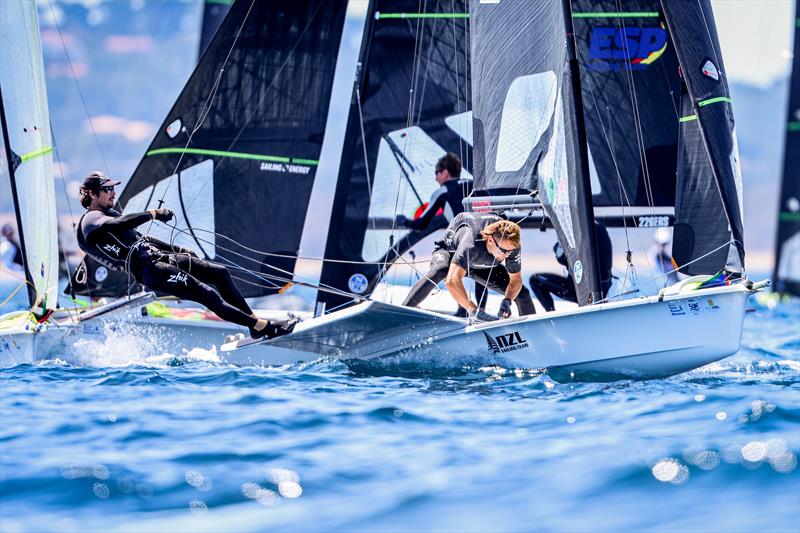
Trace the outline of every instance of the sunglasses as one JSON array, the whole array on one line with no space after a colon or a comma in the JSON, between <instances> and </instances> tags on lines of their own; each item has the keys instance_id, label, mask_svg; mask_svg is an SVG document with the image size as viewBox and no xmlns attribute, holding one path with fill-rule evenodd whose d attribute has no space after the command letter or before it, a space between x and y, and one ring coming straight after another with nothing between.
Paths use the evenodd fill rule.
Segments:
<instances>
[{"instance_id":1,"label":"sunglasses","mask_svg":"<svg viewBox=\"0 0 800 533\"><path fill-rule=\"evenodd\" d=\"M104 186L97 189L101 192L104 192L109 193L114 192L115 188L115 186Z\"/></svg>"},{"instance_id":2,"label":"sunglasses","mask_svg":"<svg viewBox=\"0 0 800 533\"><path fill-rule=\"evenodd\" d=\"M510 254L511 253L516 249L514 248L510 249L506 249L502 247L498 244L497 239L493 234L492 236L492 240L493 240L495 245L499 250L501 252L506 255Z\"/></svg>"}]
</instances>

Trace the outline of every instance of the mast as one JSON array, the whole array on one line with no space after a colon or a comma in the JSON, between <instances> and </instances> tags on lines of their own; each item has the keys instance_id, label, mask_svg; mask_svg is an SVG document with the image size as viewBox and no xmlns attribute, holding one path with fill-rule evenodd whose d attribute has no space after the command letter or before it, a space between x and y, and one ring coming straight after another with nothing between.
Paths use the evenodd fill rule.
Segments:
<instances>
[{"instance_id":1,"label":"mast","mask_svg":"<svg viewBox=\"0 0 800 533\"><path fill-rule=\"evenodd\" d=\"M11 146L2 90L0 86L0 121L2 124L2 132L7 159L13 203L21 249L24 251L26 248L24 234L24 225L21 214L16 182L16 170L21 161L19 157L12 151ZM30 306L33 307L36 303L36 291L27 255L22 253L23 267L27 284L27 289Z\"/></svg>"},{"instance_id":2,"label":"mast","mask_svg":"<svg viewBox=\"0 0 800 533\"><path fill-rule=\"evenodd\" d=\"M577 58L571 4L571 0L562 0L562 4L567 50L567 67L570 78L572 102L574 110L577 151L575 155L577 167L580 175L577 196L580 204L582 216L588 239L587 249L590 259L594 264L594 268L589 268L590 284L591 289L588 295L588 304L605 298L600 289L601 285L599 277L600 264L597 255L597 248L593 206L591 192L591 181L589 167L588 145L581 87L579 62Z\"/></svg>"},{"instance_id":3,"label":"mast","mask_svg":"<svg viewBox=\"0 0 800 533\"><path fill-rule=\"evenodd\" d=\"M778 223L775 250L775 259L773 277L776 292L786 292L800 297L800 0L796 1L794 41L794 52L790 82L786 129L785 133L783 173L778 214Z\"/></svg>"}]
</instances>

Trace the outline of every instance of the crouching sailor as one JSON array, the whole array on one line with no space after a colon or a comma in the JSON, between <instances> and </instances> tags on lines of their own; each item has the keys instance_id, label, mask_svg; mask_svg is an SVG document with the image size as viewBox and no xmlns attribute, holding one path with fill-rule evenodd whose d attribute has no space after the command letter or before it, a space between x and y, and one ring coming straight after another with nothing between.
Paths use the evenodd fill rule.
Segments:
<instances>
[{"instance_id":1,"label":"crouching sailor","mask_svg":"<svg viewBox=\"0 0 800 533\"><path fill-rule=\"evenodd\" d=\"M233 282L230 274L225 267L199 258L191 251L144 235L135 229L142 224L155 220L167 222L175 216L168 208L123 215L115 210L115 186L119 184L100 171L94 171L85 178L81 188L81 204L87 210L77 225L77 242L83 251L106 267L128 273L149 289L202 304L224 320L249 328L251 337L256 338L267 336L271 338L289 332L292 327L257 318Z\"/></svg>"},{"instance_id":2,"label":"crouching sailor","mask_svg":"<svg viewBox=\"0 0 800 533\"><path fill-rule=\"evenodd\" d=\"M403 305L417 307L439 282L444 279L446 287L458 304L468 310L472 319L483 320L493 320L510 316L512 302L516 301L519 314L526 315L536 313L529 291L523 286L521 271L521 235L519 226L496 215L465 212L457 215L449 225L443 241L439 241L433 253L429 272L414 284ZM471 300L463 284L465 275L493 290L505 294L496 318L479 309L477 304Z\"/></svg>"}]
</instances>

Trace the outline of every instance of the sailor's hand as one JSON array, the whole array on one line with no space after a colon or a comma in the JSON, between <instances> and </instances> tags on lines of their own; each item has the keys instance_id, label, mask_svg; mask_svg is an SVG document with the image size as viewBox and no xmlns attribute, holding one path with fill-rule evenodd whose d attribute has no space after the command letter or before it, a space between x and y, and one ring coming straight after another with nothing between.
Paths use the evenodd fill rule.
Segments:
<instances>
[{"instance_id":1,"label":"sailor's hand","mask_svg":"<svg viewBox=\"0 0 800 533\"><path fill-rule=\"evenodd\" d=\"M171 210L167 209L154 209L155 215L155 220L163 222L168 222L174 218L174 214Z\"/></svg>"},{"instance_id":2,"label":"sailor's hand","mask_svg":"<svg viewBox=\"0 0 800 533\"><path fill-rule=\"evenodd\" d=\"M488 313L484 310L480 309L475 309L469 313L470 322L483 322L494 321L498 320L498 318Z\"/></svg>"},{"instance_id":3,"label":"sailor's hand","mask_svg":"<svg viewBox=\"0 0 800 533\"><path fill-rule=\"evenodd\" d=\"M398 214L395 218L394 227L405 227L407 220L406 216L402 214Z\"/></svg>"},{"instance_id":4,"label":"sailor's hand","mask_svg":"<svg viewBox=\"0 0 800 533\"><path fill-rule=\"evenodd\" d=\"M511 316L511 309L512 301L508 298L504 298L501 302L497 316L497 317L502 319L507 318Z\"/></svg>"}]
</instances>

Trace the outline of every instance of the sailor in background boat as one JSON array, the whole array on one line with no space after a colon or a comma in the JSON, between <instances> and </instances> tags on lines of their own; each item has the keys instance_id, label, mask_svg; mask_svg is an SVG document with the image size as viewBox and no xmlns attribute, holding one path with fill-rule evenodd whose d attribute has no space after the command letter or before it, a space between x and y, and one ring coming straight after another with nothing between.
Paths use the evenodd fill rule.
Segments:
<instances>
[{"instance_id":1,"label":"sailor in background boat","mask_svg":"<svg viewBox=\"0 0 800 533\"><path fill-rule=\"evenodd\" d=\"M655 268L657 275L661 276L659 285L668 286L678 282L678 274L674 265L673 266L670 239L670 230L664 226L655 230L653 237L654 243L647 252L651 263Z\"/></svg>"},{"instance_id":2,"label":"sailor in background boat","mask_svg":"<svg viewBox=\"0 0 800 533\"><path fill-rule=\"evenodd\" d=\"M413 231L423 231L433 224L435 229L439 227L444 227L452 221L454 217L463 212L463 199L471 194L473 187L473 179L461 177L462 165L460 158L452 152L448 152L438 160L435 166L435 181L441 186L433 192L423 211L411 220L402 214L396 215L395 226L409 229ZM476 282L476 295L480 309L485 309L487 290L482 284ZM460 306L455 316L467 317L467 310Z\"/></svg>"},{"instance_id":3,"label":"sailor in background boat","mask_svg":"<svg viewBox=\"0 0 800 533\"><path fill-rule=\"evenodd\" d=\"M551 273L545 273L533 274L529 280L532 292L546 311L555 311L555 306L552 296L554 295L561 299L577 303L577 298L575 286L568 264L564 250L560 242L556 242L553 249L557 261L566 268L567 274L564 276ZM611 240L607 230L604 225L596 221L595 228L597 248L600 267L600 278L603 295L607 296L612 284L612 269L613 257Z\"/></svg>"},{"instance_id":4,"label":"sailor in background boat","mask_svg":"<svg viewBox=\"0 0 800 533\"><path fill-rule=\"evenodd\" d=\"M535 310L530 294L523 284L521 272L521 232L519 226L496 215L464 212L456 216L446 230L444 240L438 242L432 256L429 272L414 285L402 305L417 307L438 283L444 279L446 287L458 304L468 310L471 318L484 321L511 316L511 303L516 301L520 315L534 314ZM505 295L496 317L487 313L471 300L463 284L465 276Z\"/></svg>"},{"instance_id":5,"label":"sailor in background boat","mask_svg":"<svg viewBox=\"0 0 800 533\"><path fill-rule=\"evenodd\" d=\"M23 268L22 250L16 240L14 227L7 223L2 226L0 242L0 261L4 268L12 272L22 272Z\"/></svg>"},{"instance_id":6,"label":"sailor in background boat","mask_svg":"<svg viewBox=\"0 0 800 533\"><path fill-rule=\"evenodd\" d=\"M202 304L223 319L249 328L252 338L273 337L288 333L292 326L257 318L233 282L230 274L225 267L199 258L190 250L164 242L136 231L136 227L155 220L168 223L175 215L169 209L158 209L123 215L115 210L115 186L119 184L100 171L94 171L85 178L81 190L81 205L88 210L80 219L77 229L77 242L83 251L108 268L128 273L149 289Z\"/></svg>"}]
</instances>

